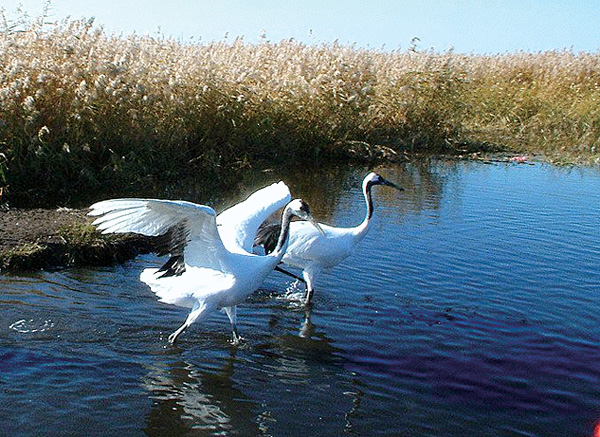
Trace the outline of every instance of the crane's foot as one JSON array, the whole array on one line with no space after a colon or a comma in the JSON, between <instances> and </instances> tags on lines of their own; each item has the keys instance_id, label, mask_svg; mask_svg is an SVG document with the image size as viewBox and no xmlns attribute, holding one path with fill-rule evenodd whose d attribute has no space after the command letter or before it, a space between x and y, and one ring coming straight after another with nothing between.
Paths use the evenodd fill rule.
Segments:
<instances>
[{"instance_id":1,"label":"crane's foot","mask_svg":"<svg viewBox=\"0 0 600 437\"><path fill-rule=\"evenodd\" d=\"M168 336L168 342L172 345L176 342L179 336L179 335L183 333L187 327L187 326L188 325L184 324L174 332Z\"/></svg>"},{"instance_id":2,"label":"crane's foot","mask_svg":"<svg viewBox=\"0 0 600 437\"><path fill-rule=\"evenodd\" d=\"M233 337L230 343L235 346L237 346L242 342L246 340L241 336L240 336L238 331L237 330L237 326L234 325L233 328Z\"/></svg>"},{"instance_id":3,"label":"crane's foot","mask_svg":"<svg viewBox=\"0 0 600 437\"><path fill-rule=\"evenodd\" d=\"M231 345L235 346L239 346L241 342L242 344L246 340L242 337L238 335L234 335L231 341L230 342Z\"/></svg>"},{"instance_id":4,"label":"crane's foot","mask_svg":"<svg viewBox=\"0 0 600 437\"><path fill-rule=\"evenodd\" d=\"M174 344L177 339L179 333L175 332L171 334L170 334L168 338L168 342L172 345Z\"/></svg>"}]
</instances>

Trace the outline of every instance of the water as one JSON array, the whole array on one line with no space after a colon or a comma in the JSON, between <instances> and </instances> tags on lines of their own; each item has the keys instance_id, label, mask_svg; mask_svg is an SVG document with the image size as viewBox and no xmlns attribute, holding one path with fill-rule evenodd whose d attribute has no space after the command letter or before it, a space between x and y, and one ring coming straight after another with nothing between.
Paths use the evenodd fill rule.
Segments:
<instances>
[{"instance_id":1,"label":"water","mask_svg":"<svg viewBox=\"0 0 600 437\"><path fill-rule=\"evenodd\" d=\"M229 345L231 335L226 315L219 313L187 330L176 347L167 346L167 336L183 322L188 311L157 302L148 288L137 280L141 269L161 262L154 256L143 256L122 266L0 277L0 435L399 435L590 436L600 417L600 172L590 169L563 169L541 164L529 165L433 161L377 169L407 189L403 193L377 186L375 224L353 257L323 276L314 297L314 308L307 314L297 302L302 290L276 273L238 310L239 328L246 341L240 348ZM354 168L287 177L294 193L309 201L316 215L331 224L350 225L363 220L364 208L358 186L367 169ZM277 179L277 171L248 177L257 183Z\"/></svg>"}]
</instances>

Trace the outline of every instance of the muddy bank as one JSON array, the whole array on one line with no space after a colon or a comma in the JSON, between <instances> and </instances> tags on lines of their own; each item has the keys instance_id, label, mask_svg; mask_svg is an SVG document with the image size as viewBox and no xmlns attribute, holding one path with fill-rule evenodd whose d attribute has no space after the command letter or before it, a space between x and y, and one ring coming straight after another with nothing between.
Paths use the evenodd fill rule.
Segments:
<instances>
[{"instance_id":1,"label":"muddy bank","mask_svg":"<svg viewBox=\"0 0 600 437\"><path fill-rule=\"evenodd\" d=\"M0 272L47 269L66 267L108 265L124 261L132 258L139 254L152 251L153 245L151 238L137 235L100 235L91 224L91 219L86 216L87 210L60 208L58 209L10 209L0 210Z\"/></svg>"}]
</instances>

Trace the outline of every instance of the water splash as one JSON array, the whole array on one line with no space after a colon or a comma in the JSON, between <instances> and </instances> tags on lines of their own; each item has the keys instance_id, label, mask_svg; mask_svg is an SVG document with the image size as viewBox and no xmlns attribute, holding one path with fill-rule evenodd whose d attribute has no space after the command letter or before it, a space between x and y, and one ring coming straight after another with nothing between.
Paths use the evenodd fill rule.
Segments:
<instances>
[{"instance_id":1,"label":"water splash","mask_svg":"<svg viewBox=\"0 0 600 437\"><path fill-rule=\"evenodd\" d=\"M21 319L11 324L8 328L16 331L20 333L30 333L43 332L48 330L54 327L54 322L50 320Z\"/></svg>"},{"instance_id":2,"label":"water splash","mask_svg":"<svg viewBox=\"0 0 600 437\"><path fill-rule=\"evenodd\" d=\"M285 290L285 293L278 295L278 299L284 300L294 304L304 304L306 292L304 287L297 279L296 281L289 283Z\"/></svg>"}]
</instances>

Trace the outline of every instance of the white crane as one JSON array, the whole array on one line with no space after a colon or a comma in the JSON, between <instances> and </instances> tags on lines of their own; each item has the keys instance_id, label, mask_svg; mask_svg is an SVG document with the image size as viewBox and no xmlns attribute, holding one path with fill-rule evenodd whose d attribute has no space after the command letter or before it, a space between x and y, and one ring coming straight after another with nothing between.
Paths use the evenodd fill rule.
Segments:
<instances>
[{"instance_id":1,"label":"white crane","mask_svg":"<svg viewBox=\"0 0 600 437\"><path fill-rule=\"evenodd\" d=\"M374 208L371 193L372 187L378 185L389 186L400 190L404 190L376 173L369 173L363 181L362 186L363 193L366 204L366 217L359 226L347 228L330 226L320 223L323 233L316 232L303 221L291 222L290 229L289 245L281 261L290 266L302 269L307 289L305 304L309 305L313 296L315 283L323 270L335 266L352 254L358 242L362 240L369 230ZM254 241L256 245L262 245L267 253L271 253L276 247L277 236L281 229L280 225L263 223L260 227Z\"/></svg>"},{"instance_id":2,"label":"white crane","mask_svg":"<svg viewBox=\"0 0 600 437\"><path fill-rule=\"evenodd\" d=\"M224 217L222 235L233 235L233 230L237 225L238 231L233 238L222 238L217 226L216 212L210 207L189 202L151 199L116 199L99 202L91 206L90 216L99 216L93 223L104 233L124 233L131 232L151 236L164 236L171 257L162 268L147 268L140 274L140 279L147 284L162 302L192 309L183 325L168 337L169 343L174 343L182 332L195 321L203 319L218 309L224 309L232 325L234 345L240 340L236 324L236 305L242 302L261 285L267 276L281 260L287 246L291 218L295 216L312 222L320 229L310 212L307 204L300 199L296 199L287 204L282 214L281 229L275 249L268 256L257 256L246 249L252 246L252 237L261 222L278 207L287 187L282 183L265 188L262 196L272 192L280 193L270 205L265 198L262 203L247 200L236 206L241 221L235 222Z\"/></svg>"}]
</instances>

